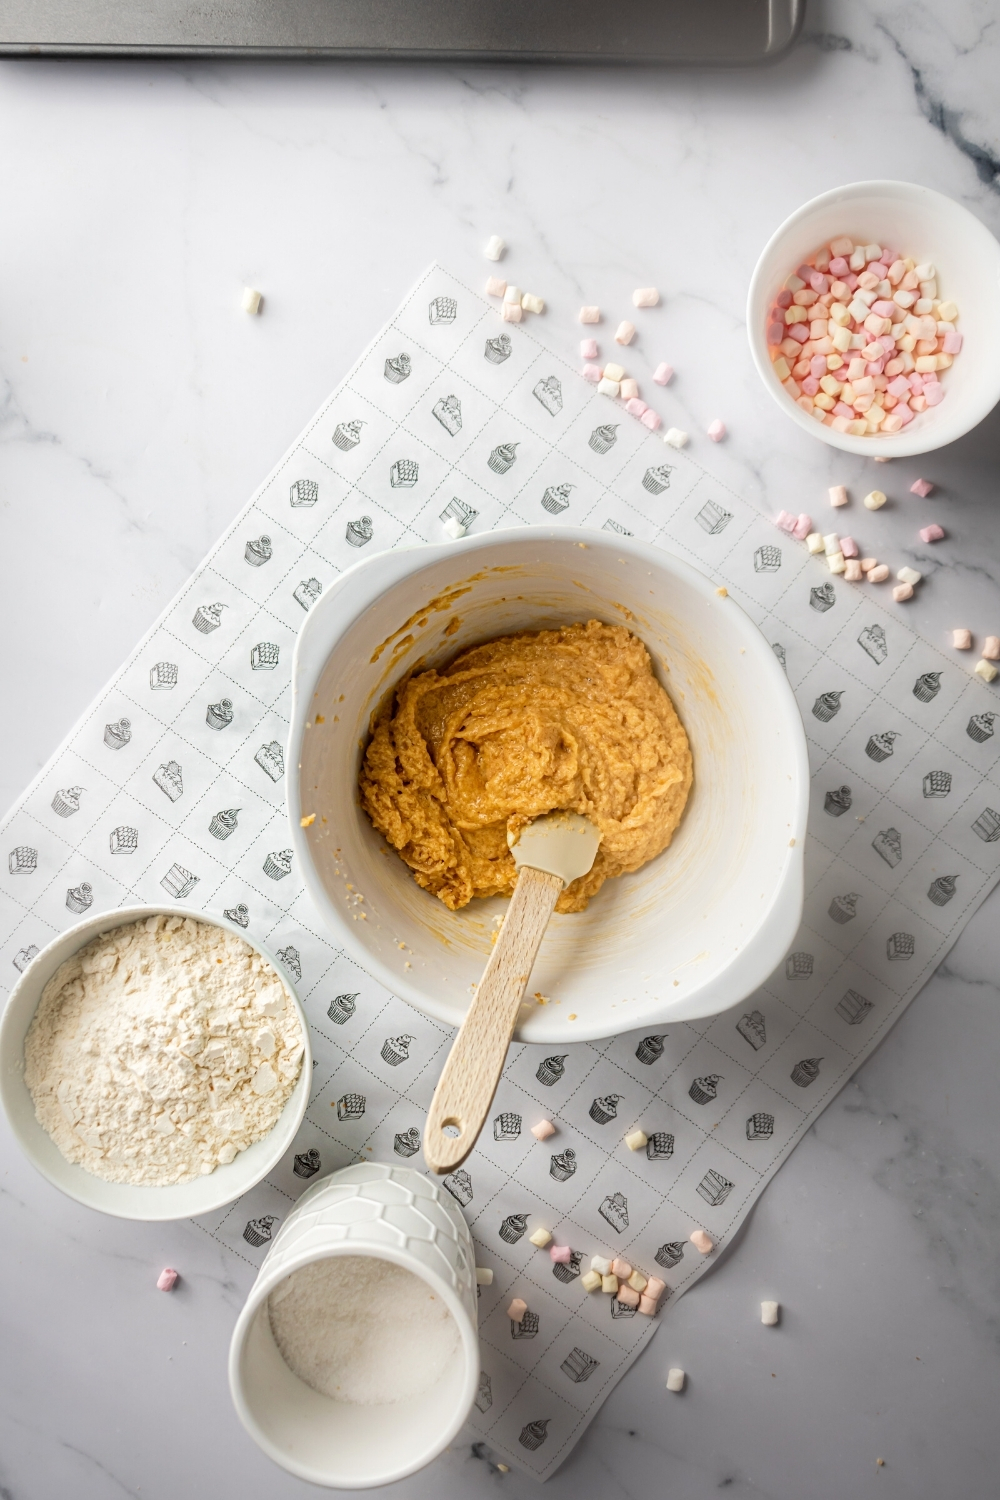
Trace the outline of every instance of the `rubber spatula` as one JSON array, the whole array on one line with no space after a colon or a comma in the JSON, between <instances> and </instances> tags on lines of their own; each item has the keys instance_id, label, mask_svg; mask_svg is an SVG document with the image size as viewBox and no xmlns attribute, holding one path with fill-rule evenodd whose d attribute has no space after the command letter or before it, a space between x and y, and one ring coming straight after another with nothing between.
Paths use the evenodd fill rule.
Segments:
<instances>
[{"instance_id":1,"label":"rubber spatula","mask_svg":"<svg viewBox=\"0 0 1000 1500\"><path fill-rule=\"evenodd\" d=\"M557 900L564 887L591 870L602 835L589 819L572 812L555 812L536 819L522 831L512 850L518 877L499 936L435 1089L425 1128L423 1146L426 1164L438 1174L450 1173L462 1163L474 1147L495 1096L525 988Z\"/></svg>"}]
</instances>

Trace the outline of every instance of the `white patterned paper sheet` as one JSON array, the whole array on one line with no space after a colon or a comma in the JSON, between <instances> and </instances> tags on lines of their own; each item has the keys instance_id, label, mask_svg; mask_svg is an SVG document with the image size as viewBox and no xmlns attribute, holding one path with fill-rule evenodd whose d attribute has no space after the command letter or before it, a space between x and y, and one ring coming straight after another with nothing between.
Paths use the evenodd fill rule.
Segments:
<instances>
[{"instance_id":1,"label":"white patterned paper sheet","mask_svg":"<svg viewBox=\"0 0 1000 1500\"><path fill-rule=\"evenodd\" d=\"M471 1424L494 1451L541 1479L554 1471L676 1298L711 1265L687 1240L700 1227L723 1247L790 1150L924 983L995 882L1000 861L1000 746L991 692L882 608L874 591L847 584L682 453L675 452L445 270L430 268L7 818L0 892L0 981L8 988L35 952L87 910L171 899L230 916L275 951L297 985L311 1023L316 1083L300 1136L272 1178L200 1226L241 1260L259 1266L274 1230L310 1178L367 1156L422 1165L419 1134L451 1035L379 986L328 940L289 857L283 776L293 642L310 604L344 567L378 549L444 538L442 515L459 513L476 530L522 523L579 524L626 532L681 555L730 591L775 646L801 707L813 770L804 923L786 960L760 991L726 1014L553 1051L513 1046L489 1123L466 1168L448 1179L495 1281L480 1294L482 1381ZM592 1253L618 1252L671 1289L656 1321L578 1284ZM527 1237L541 1225L574 1250L569 1266L554 1265ZM514 1294L528 1302L529 1316L519 1328L504 1313ZM622 1137L638 1124L650 1138L646 1151L630 1153ZM550 1142L536 1142L529 1127L546 1116L559 1128Z\"/></svg>"}]
</instances>

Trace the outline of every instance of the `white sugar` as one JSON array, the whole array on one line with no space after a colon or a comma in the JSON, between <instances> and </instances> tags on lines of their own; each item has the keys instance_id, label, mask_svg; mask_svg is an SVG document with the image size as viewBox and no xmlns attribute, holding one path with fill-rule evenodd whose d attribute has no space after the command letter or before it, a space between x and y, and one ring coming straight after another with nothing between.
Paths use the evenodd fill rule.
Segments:
<instances>
[{"instance_id":1,"label":"white sugar","mask_svg":"<svg viewBox=\"0 0 1000 1500\"><path fill-rule=\"evenodd\" d=\"M315 1262L293 1273L271 1293L268 1304L272 1333L285 1362L296 1375L315 1390L338 1401L367 1405L389 1404L418 1395L433 1386L459 1350L460 1333L441 1297L418 1276L390 1262L362 1256L341 1256Z\"/></svg>"}]
</instances>

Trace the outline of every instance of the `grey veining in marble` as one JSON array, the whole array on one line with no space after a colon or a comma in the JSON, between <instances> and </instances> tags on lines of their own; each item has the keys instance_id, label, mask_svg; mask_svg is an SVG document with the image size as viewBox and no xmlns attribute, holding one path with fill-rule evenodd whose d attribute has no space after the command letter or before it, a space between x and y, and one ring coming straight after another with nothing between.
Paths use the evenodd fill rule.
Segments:
<instances>
[{"instance_id":1,"label":"grey veining in marble","mask_svg":"<svg viewBox=\"0 0 1000 1500\"><path fill-rule=\"evenodd\" d=\"M1 172L6 231L0 243L0 470L5 802L22 788L426 263L437 257L468 279L486 278L480 246L496 231L512 246L502 271L550 303L532 330L565 351L581 336L574 312L584 299L626 313L632 286L657 283L665 295L650 338L628 356L641 378L663 357L679 371L659 407L692 434L695 455L764 509L819 510L827 484L886 488L892 503L876 515L848 513L865 546L928 574L908 619L936 642L955 624L1000 634L1000 547L996 525L1000 414L941 454L884 466L838 455L783 421L751 369L742 321L748 273L771 229L801 201L840 182L879 175L911 178L952 194L1000 232L1000 17L995 0L831 0L810 7L802 46L773 68L747 73L289 65L6 63L0 66ZM992 1493L998 1462L998 1125L1000 898L976 915L941 971L794 1154L719 1267L679 1304L546 1491L559 1500L703 1500L719 1491L756 1500L925 1500ZM231 1410L224 1376L228 1338L248 1281L193 1227L124 1225L66 1203L24 1164L3 1127L0 1495L16 1500L104 1500L312 1493L272 1467L247 1441ZM394 1491L403 1500L535 1493L532 1481L498 1473L464 1445ZM244 283L265 292L260 320L238 311ZM662 1384L669 1364L689 1370L689 1390L669 1397ZM156 1293L154 1277L168 1263L183 1273L175 1294ZM761 1298L782 1301L781 1327L760 1327ZM732 434L717 450L700 434L717 414ZM949 539L923 548L915 532L938 518ZM906 493L921 471L939 487L926 502Z\"/></svg>"}]
</instances>

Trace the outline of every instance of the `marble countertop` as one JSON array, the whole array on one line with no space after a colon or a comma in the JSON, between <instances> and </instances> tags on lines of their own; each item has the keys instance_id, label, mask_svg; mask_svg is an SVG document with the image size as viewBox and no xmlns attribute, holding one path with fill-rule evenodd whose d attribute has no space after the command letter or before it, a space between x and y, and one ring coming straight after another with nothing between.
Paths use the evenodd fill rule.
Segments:
<instances>
[{"instance_id":1,"label":"marble countertop","mask_svg":"<svg viewBox=\"0 0 1000 1500\"><path fill-rule=\"evenodd\" d=\"M496 231L511 245L503 272L550 303L534 332L571 352L581 300L625 310L633 286L657 283L665 295L652 336L629 356L641 372L667 357L679 373L658 406L693 438L693 454L763 509L819 510L826 485L886 489L891 505L853 518L868 547L927 574L908 619L938 643L953 624L1000 634L1000 536L994 523L1000 410L960 443L926 459L879 465L835 453L782 419L752 370L742 321L746 286L757 253L775 225L803 200L847 180L904 177L948 192L1000 232L1000 41L995 0L828 0L810 7L801 45L774 67L748 72L290 64L0 63L0 174L7 227L0 250L2 589L3 802L13 800L431 259L478 283L489 272L480 247ZM998 1462L997 1128L999 895L977 913L941 970L783 1168L718 1268L672 1309L654 1343L624 1379L547 1492L580 1500L703 1500L717 1492L776 1500L927 1497L991 1492ZM0 1383L0 1496L30 1500L312 1493L260 1456L235 1421L224 1380L227 1340L247 1288L216 1245L190 1226L122 1224L75 1207L32 1173L3 1128L3 1349ZM394 1491L402 1500L538 1492L532 1480L497 1471L463 1445ZM184 1280L169 1298L153 1288L162 1265L177 1265ZM675 1363L690 1372L684 1396L667 1396L663 1378ZM259 320L238 309L245 283L265 293ZM759 1326L761 1297L782 1301L781 1328ZM923 548L915 531L938 518L949 539ZM717 414L731 433L718 449L699 434ZM927 502L906 493L921 471L938 486Z\"/></svg>"}]
</instances>

